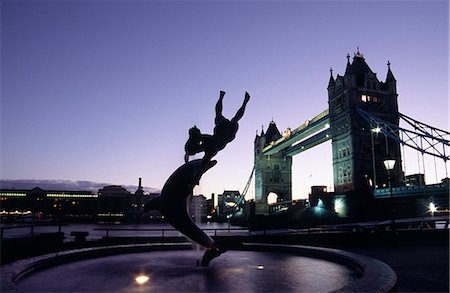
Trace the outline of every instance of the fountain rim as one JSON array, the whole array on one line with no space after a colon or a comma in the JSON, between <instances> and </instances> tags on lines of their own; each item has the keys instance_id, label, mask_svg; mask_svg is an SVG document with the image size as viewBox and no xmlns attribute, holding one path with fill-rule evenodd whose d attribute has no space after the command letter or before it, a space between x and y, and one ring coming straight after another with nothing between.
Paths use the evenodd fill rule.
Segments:
<instances>
[{"instance_id":1,"label":"fountain rim","mask_svg":"<svg viewBox=\"0 0 450 293\"><path fill-rule=\"evenodd\" d=\"M371 257L336 249L322 247L285 244L251 243L242 243L241 247L237 247L229 250L244 251L258 251L283 252L301 256L324 260L341 264L346 266L359 272L361 277L355 281L348 284L332 292L389 292L396 286L397 276L394 270L387 264L377 259ZM2 271L1 278L2 289L8 292L14 292L18 291L16 284L21 279L34 272L48 268L80 260L96 258L129 253L178 250L192 250L191 244L187 242L185 243L157 243L133 244L93 247L76 249L51 253L40 256L25 259L1 266Z\"/></svg>"}]
</instances>

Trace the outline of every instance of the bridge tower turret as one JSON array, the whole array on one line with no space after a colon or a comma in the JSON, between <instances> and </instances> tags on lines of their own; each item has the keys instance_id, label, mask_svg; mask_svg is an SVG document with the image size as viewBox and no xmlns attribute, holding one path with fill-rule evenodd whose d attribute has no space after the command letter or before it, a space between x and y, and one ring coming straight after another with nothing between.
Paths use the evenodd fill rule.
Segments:
<instances>
[{"instance_id":1,"label":"bridge tower turret","mask_svg":"<svg viewBox=\"0 0 450 293\"><path fill-rule=\"evenodd\" d=\"M368 190L371 186L383 187L388 185L388 177L382 161L388 158L393 158L397 161L393 172L394 186L402 185L403 176L399 143L389 139L376 129L370 129L369 124L362 119L356 111L357 106L373 115L398 126L399 122L396 82L388 62L388 71L386 81L381 83L367 64L363 56L359 51L353 56L353 62L350 62L350 55L347 55L347 64L344 76L337 75L335 80L331 74L328 86L329 117L332 136L332 147L334 186L336 192Z\"/></svg>"},{"instance_id":2,"label":"bridge tower turret","mask_svg":"<svg viewBox=\"0 0 450 293\"><path fill-rule=\"evenodd\" d=\"M256 135L254 143L255 143L254 155L255 177L255 214L261 214L266 215L269 213L268 202L268 195L273 192L277 195L277 202L292 200L291 168L292 164L292 157L286 156L281 152L271 155L263 155L262 152L265 147L282 137L274 121L272 121L269 126L266 132L262 131L260 135Z\"/></svg>"}]
</instances>

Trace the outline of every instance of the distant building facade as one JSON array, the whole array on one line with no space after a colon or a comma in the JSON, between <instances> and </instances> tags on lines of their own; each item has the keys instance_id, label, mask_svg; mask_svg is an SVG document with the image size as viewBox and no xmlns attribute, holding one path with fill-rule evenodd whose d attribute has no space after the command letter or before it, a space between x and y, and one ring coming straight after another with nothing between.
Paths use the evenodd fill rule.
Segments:
<instances>
[{"instance_id":1,"label":"distant building facade","mask_svg":"<svg viewBox=\"0 0 450 293\"><path fill-rule=\"evenodd\" d=\"M201 195L194 195L190 197L189 202L189 208L188 206L190 216L191 216L194 222L206 222L208 213L208 209L207 200L205 196Z\"/></svg>"},{"instance_id":2,"label":"distant building facade","mask_svg":"<svg viewBox=\"0 0 450 293\"><path fill-rule=\"evenodd\" d=\"M1 204L0 213L1 217L16 217L29 216L33 215L38 220L43 218L68 219L91 220L97 218L98 199L98 195L89 191L66 191L58 190L46 191L38 187L28 190L6 189L0 189L0 200Z\"/></svg>"},{"instance_id":3,"label":"distant building facade","mask_svg":"<svg viewBox=\"0 0 450 293\"><path fill-rule=\"evenodd\" d=\"M107 186L99 190L98 195L98 220L115 220L120 221L125 219L127 213L130 209L131 205L131 198L130 193L126 189L121 186L111 185L112 186Z\"/></svg>"},{"instance_id":4,"label":"distant building facade","mask_svg":"<svg viewBox=\"0 0 450 293\"><path fill-rule=\"evenodd\" d=\"M425 175L423 174L411 174L413 175L409 175L405 176L405 185L408 186L418 186L425 185Z\"/></svg>"},{"instance_id":5,"label":"distant building facade","mask_svg":"<svg viewBox=\"0 0 450 293\"><path fill-rule=\"evenodd\" d=\"M143 208L146 202L159 194L145 194L141 184L141 180L139 177L139 185L134 195L121 186L116 185L106 186L98 191L97 193L89 191L57 190L44 190L38 187L29 190L21 189L0 189L0 213L2 220L11 219L29 218L35 220L47 219L85 221L106 221L131 222L163 219L162 215L156 211L152 211L144 215Z\"/></svg>"}]
</instances>

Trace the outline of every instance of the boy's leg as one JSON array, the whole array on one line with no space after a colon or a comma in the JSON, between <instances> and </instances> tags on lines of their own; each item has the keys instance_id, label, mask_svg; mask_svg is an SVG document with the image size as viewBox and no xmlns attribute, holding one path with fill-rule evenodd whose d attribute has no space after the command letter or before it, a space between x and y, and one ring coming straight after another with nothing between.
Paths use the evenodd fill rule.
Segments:
<instances>
[{"instance_id":1,"label":"boy's leg","mask_svg":"<svg viewBox=\"0 0 450 293\"><path fill-rule=\"evenodd\" d=\"M239 109L236 114L232 119L231 121L236 123L243 117L245 110L246 105L248 102L250 98L250 96L246 91L244 101L242 105Z\"/></svg>"}]
</instances>

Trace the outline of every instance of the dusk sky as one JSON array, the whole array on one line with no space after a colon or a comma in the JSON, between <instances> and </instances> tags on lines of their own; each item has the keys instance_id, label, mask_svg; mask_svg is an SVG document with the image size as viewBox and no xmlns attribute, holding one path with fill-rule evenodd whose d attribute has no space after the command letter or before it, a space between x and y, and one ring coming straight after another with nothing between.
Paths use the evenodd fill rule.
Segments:
<instances>
[{"instance_id":1,"label":"dusk sky","mask_svg":"<svg viewBox=\"0 0 450 293\"><path fill-rule=\"evenodd\" d=\"M252 169L254 134L273 119L281 132L288 127L294 128L328 108L327 87L331 66L335 76L344 74L348 52L352 57L358 46L371 68L383 82L386 77L388 60L396 79L400 112L441 129L448 129L449 1L144 1L42 1L2 0L1 5L1 179L85 180L123 185L136 184L140 176L145 186L161 188L170 174L183 163L184 145L188 137L188 129L195 124L204 133L212 133L214 125L214 108L221 89L227 92L224 101L224 115L231 118L242 103L246 90L252 95L235 140L217 155L218 164L204 175L195 193L208 195L229 190L243 190ZM330 141L294 157L293 176L293 198L305 198L311 185L332 185L331 145ZM432 183L445 177L444 166L438 161L438 177L433 168L427 165L427 182ZM406 160L406 174L419 172L415 151ZM252 186L247 197L252 199L255 190Z\"/></svg>"}]
</instances>

